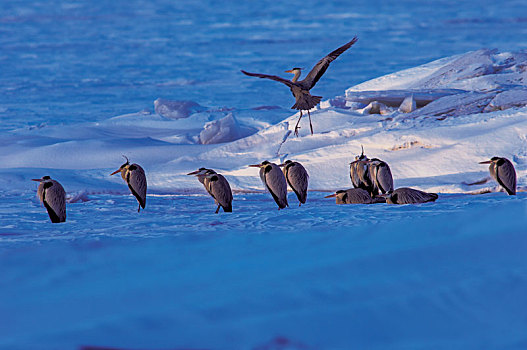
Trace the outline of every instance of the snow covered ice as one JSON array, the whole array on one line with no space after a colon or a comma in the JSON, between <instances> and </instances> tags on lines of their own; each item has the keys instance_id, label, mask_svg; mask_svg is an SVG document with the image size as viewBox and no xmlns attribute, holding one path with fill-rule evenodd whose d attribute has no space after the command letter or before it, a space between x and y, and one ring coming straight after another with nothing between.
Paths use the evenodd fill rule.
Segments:
<instances>
[{"instance_id":1,"label":"snow covered ice","mask_svg":"<svg viewBox=\"0 0 527 350\"><path fill-rule=\"evenodd\" d=\"M525 51L525 3L509 5L488 1L456 4L439 0L434 8L404 0L393 4L304 2L298 14L288 6L263 0L259 10L247 3L150 1L100 3L21 2L8 1L0 3L0 63L0 275L0 349L79 349L86 345L133 349L195 348L212 349L437 349L526 348L527 265L524 257L527 246L527 55ZM338 205L323 196L350 187L349 165L363 145L366 155L389 162L396 186L440 193L437 202L418 205ZM298 115L288 108L294 103L288 88L242 75L240 69L279 74L293 65L310 65L357 33L359 42L333 63L312 92L325 98L311 113L315 135L310 135L307 119L301 121L300 138L292 134ZM289 193L289 208L279 211L250 163L300 161L311 175L307 204L298 208L295 194ZM234 191L233 214L214 215L215 205L196 178L184 175L205 165L225 175ZM30 179L47 175L60 181L67 191L68 222L51 224ZM137 215L137 203L122 179L108 176L123 162L122 154L145 169L148 181L147 208ZM489 176L488 166L477 164L494 156L507 157L516 167L519 193L508 197Z\"/></svg>"}]
</instances>

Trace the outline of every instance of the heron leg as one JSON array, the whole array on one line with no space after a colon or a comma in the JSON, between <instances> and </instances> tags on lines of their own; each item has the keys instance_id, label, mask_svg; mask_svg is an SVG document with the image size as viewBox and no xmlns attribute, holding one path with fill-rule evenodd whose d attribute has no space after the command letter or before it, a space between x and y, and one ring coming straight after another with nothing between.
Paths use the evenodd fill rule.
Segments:
<instances>
[{"instance_id":1,"label":"heron leg","mask_svg":"<svg viewBox=\"0 0 527 350\"><path fill-rule=\"evenodd\" d=\"M309 121L310 125L311 135L315 134L313 132L313 127L311 122L310 111L308 110Z\"/></svg>"},{"instance_id":2,"label":"heron leg","mask_svg":"<svg viewBox=\"0 0 527 350\"><path fill-rule=\"evenodd\" d=\"M299 124L300 121L302 117L302 110L300 110L300 116L295 126L295 130L294 132L297 137L299 136L298 133L298 129L300 129Z\"/></svg>"},{"instance_id":3,"label":"heron leg","mask_svg":"<svg viewBox=\"0 0 527 350\"><path fill-rule=\"evenodd\" d=\"M139 213L140 211L141 205L139 204L137 212Z\"/></svg>"},{"instance_id":4,"label":"heron leg","mask_svg":"<svg viewBox=\"0 0 527 350\"><path fill-rule=\"evenodd\" d=\"M219 203L215 212L215 214L218 214L220 209L220 206Z\"/></svg>"}]
</instances>

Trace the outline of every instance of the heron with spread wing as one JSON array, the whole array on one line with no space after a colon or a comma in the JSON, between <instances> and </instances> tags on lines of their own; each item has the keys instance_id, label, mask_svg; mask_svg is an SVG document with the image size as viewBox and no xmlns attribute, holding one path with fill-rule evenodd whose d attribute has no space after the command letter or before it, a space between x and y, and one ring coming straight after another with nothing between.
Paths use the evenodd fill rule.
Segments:
<instances>
[{"instance_id":1,"label":"heron with spread wing","mask_svg":"<svg viewBox=\"0 0 527 350\"><path fill-rule=\"evenodd\" d=\"M292 80L285 79L278 76L255 73L251 73L241 70L241 72L249 76L269 79L280 82L288 86L296 100L296 103L290 108L300 110L300 116L295 127L295 135L298 136L299 123L302 117L302 112L307 110L309 118L311 134L313 134L313 129L310 116L310 109L314 108L321 100L321 96L312 96L309 91L313 88L318 81L326 71L330 63L336 59L340 55L352 46L357 40L358 40L356 36L352 40L332 52L320 60L303 80L298 81L301 74L302 68L295 68L285 72L289 73L295 74Z\"/></svg>"}]
</instances>

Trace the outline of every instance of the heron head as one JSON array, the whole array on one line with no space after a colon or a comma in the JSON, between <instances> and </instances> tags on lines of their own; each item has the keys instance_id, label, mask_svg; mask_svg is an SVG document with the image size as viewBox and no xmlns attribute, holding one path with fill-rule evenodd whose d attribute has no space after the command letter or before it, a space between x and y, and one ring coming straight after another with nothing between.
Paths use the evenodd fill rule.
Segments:
<instances>
[{"instance_id":1,"label":"heron head","mask_svg":"<svg viewBox=\"0 0 527 350\"><path fill-rule=\"evenodd\" d=\"M256 167L261 168L266 166L267 165L272 164L268 161L266 160L262 162L263 163L257 164L249 165L249 167Z\"/></svg>"},{"instance_id":2,"label":"heron head","mask_svg":"<svg viewBox=\"0 0 527 350\"><path fill-rule=\"evenodd\" d=\"M479 162L479 164L489 164L497 161L501 158L494 156L496 157L492 157L490 160Z\"/></svg>"},{"instance_id":3,"label":"heron head","mask_svg":"<svg viewBox=\"0 0 527 350\"><path fill-rule=\"evenodd\" d=\"M209 169L202 167L197 170L193 172L186 174L188 175L192 175L201 176L205 175L209 172L211 172L216 173L211 169Z\"/></svg>"},{"instance_id":4,"label":"heron head","mask_svg":"<svg viewBox=\"0 0 527 350\"><path fill-rule=\"evenodd\" d=\"M356 160L368 160L368 158L364 153L364 149L362 144L361 146L361 151L362 149L361 155L356 156L355 159Z\"/></svg>"},{"instance_id":5,"label":"heron head","mask_svg":"<svg viewBox=\"0 0 527 350\"><path fill-rule=\"evenodd\" d=\"M301 72L303 68L296 67L294 68L293 68L284 72L288 73L297 74L301 73Z\"/></svg>"},{"instance_id":6,"label":"heron head","mask_svg":"<svg viewBox=\"0 0 527 350\"><path fill-rule=\"evenodd\" d=\"M283 163L278 165L279 167L283 167L288 165L294 162L290 160L287 160Z\"/></svg>"},{"instance_id":7,"label":"heron head","mask_svg":"<svg viewBox=\"0 0 527 350\"><path fill-rule=\"evenodd\" d=\"M30 179L33 181L39 182L43 182L51 179L51 177L49 176L43 176L42 178L38 179Z\"/></svg>"},{"instance_id":8,"label":"heron head","mask_svg":"<svg viewBox=\"0 0 527 350\"><path fill-rule=\"evenodd\" d=\"M122 172L123 169L125 169L130 165L129 160L127 157L123 155L124 159L125 157L126 162L121 165L118 169L110 174L110 176L111 176L119 172Z\"/></svg>"}]
</instances>

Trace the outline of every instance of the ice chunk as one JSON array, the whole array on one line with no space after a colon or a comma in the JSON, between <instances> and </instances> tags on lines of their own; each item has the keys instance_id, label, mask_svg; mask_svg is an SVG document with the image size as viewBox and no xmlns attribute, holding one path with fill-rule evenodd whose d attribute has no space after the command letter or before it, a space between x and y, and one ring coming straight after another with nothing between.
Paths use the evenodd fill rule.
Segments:
<instances>
[{"instance_id":1,"label":"ice chunk","mask_svg":"<svg viewBox=\"0 0 527 350\"><path fill-rule=\"evenodd\" d=\"M377 101L372 101L372 102L362 109L357 110L357 112L364 114L379 114L384 115L393 113L393 109Z\"/></svg>"},{"instance_id":2,"label":"ice chunk","mask_svg":"<svg viewBox=\"0 0 527 350\"><path fill-rule=\"evenodd\" d=\"M82 191L74 195L67 200L68 203L78 203L90 201L90 200L86 191Z\"/></svg>"},{"instance_id":3,"label":"ice chunk","mask_svg":"<svg viewBox=\"0 0 527 350\"><path fill-rule=\"evenodd\" d=\"M173 101L160 98L154 101L154 109L157 114L167 118L176 119L187 118L191 115L195 113L203 111L207 109L193 101Z\"/></svg>"},{"instance_id":4,"label":"ice chunk","mask_svg":"<svg viewBox=\"0 0 527 350\"><path fill-rule=\"evenodd\" d=\"M200 144L213 144L233 141L239 139L242 135L241 129L236 119L232 113L230 113L221 119L209 122L205 125L199 136Z\"/></svg>"},{"instance_id":5,"label":"ice chunk","mask_svg":"<svg viewBox=\"0 0 527 350\"><path fill-rule=\"evenodd\" d=\"M404 100L406 98L412 94L417 108L422 107L433 101L443 97L460 93L465 92L464 90L454 89L408 89L406 90L390 90L368 91L346 91L346 97L347 105L351 102L358 102L366 105L374 101L376 101L388 106L398 108Z\"/></svg>"},{"instance_id":6,"label":"ice chunk","mask_svg":"<svg viewBox=\"0 0 527 350\"><path fill-rule=\"evenodd\" d=\"M527 89L516 89L502 92L495 96L485 108L483 112L490 112L498 110L503 110L514 107L522 107L527 105Z\"/></svg>"},{"instance_id":7,"label":"ice chunk","mask_svg":"<svg viewBox=\"0 0 527 350\"><path fill-rule=\"evenodd\" d=\"M399 107L399 111L404 113L408 113L413 112L416 108L416 103L413 97L413 95L410 95L405 98Z\"/></svg>"},{"instance_id":8,"label":"ice chunk","mask_svg":"<svg viewBox=\"0 0 527 350\"><path fill-rule=\"evenodd\" d=\"M496 96L496 92L490 92L486 93L480 92L467 92L463 93L444 97L433 102L422 108L408 114L409 117L428 116L442 116L446 117L451 116L469 115L470 114L481 113L490 101Z\"/></svg>"},{"instance_id":9,"label":"ice chunk","mask_svg":"<svg viewBox=\"0 0 527 350\"><path fill-rule=\"evenodd\" d=\"M411 87L416 88L446 88L451 87L451 84L461 80L468 79L484 75L491 74L495 72L492 56L497 53L497 50L483 49L467 53L446 65L434 73L418 82Z\"/></svg>"}]
</instances>

